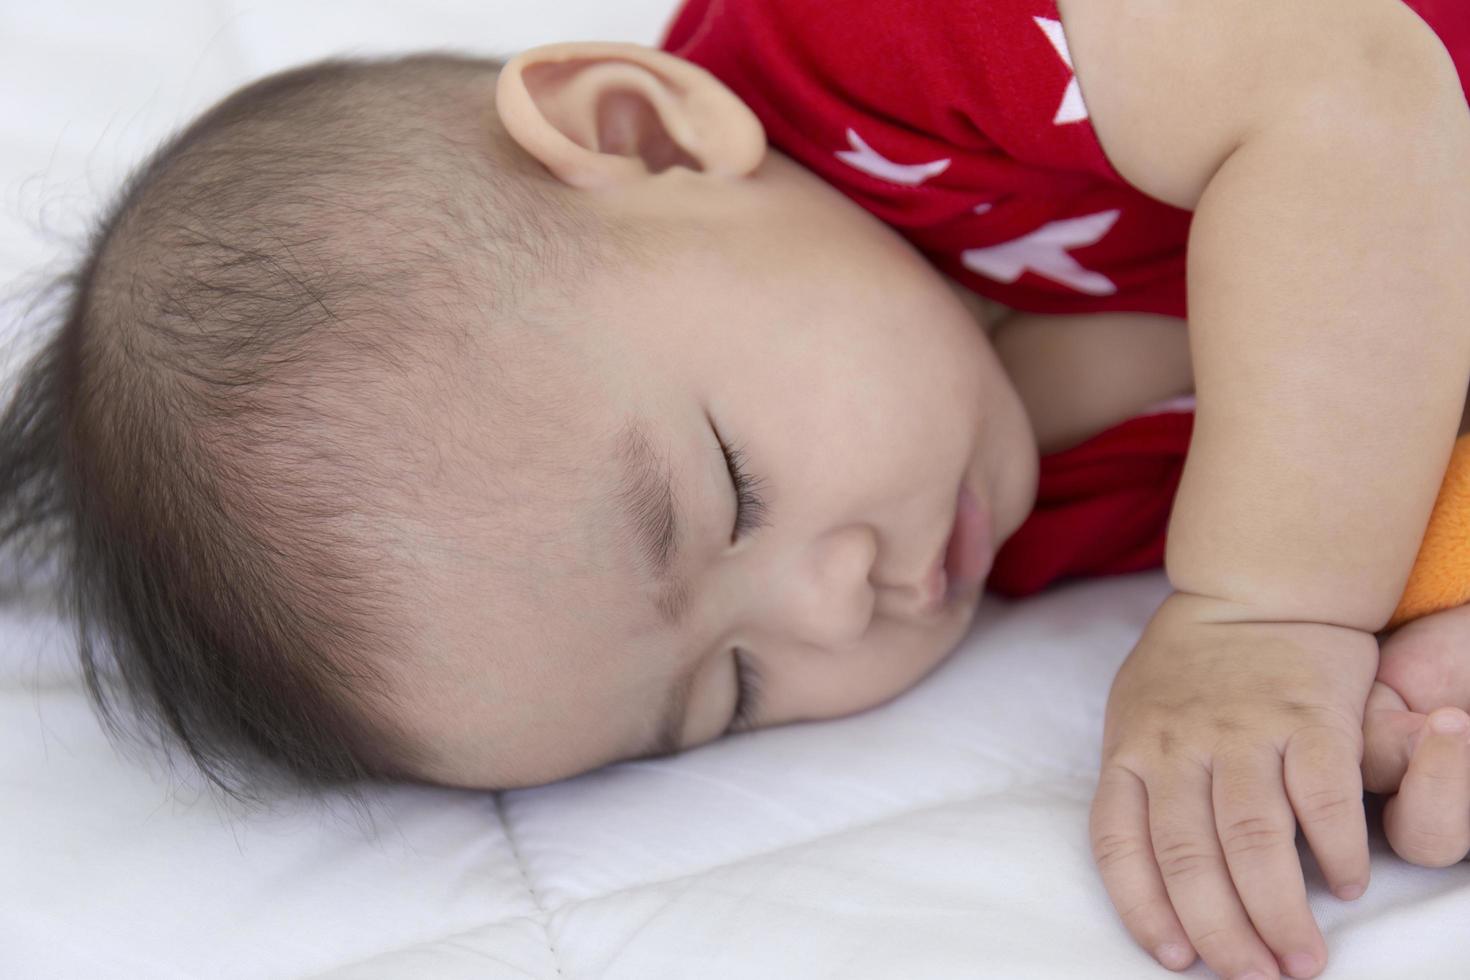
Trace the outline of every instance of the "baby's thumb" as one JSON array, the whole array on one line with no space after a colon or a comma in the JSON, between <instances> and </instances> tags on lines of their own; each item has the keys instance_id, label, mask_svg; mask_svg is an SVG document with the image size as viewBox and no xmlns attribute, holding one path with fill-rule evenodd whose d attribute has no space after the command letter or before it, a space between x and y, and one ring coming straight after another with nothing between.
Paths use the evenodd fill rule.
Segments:
<instances>
[{"instance_id":1,"label":"baby's thumb","mask_svg":"<svg viewBox=\"0 0 1470 980\"><path fill-rule=\"evenodd\" d=\"M1364 732L1363 785L1367 791L1377 793L1393 793L1399 788L1414 752L1426 729L1427 716L1410 711L1401 697L1383 683L1375 681L1365 708Z\"/></svg>"}]
</instances>

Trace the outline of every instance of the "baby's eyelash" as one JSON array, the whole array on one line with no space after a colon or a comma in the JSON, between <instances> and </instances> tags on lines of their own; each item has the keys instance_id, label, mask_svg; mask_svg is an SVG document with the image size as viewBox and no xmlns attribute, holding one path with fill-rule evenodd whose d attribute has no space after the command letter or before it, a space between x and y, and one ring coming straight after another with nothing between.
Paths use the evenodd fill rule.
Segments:
<instances>
[{"instance_id":1,"label":"baby's eyelash","mask_svg":"<svg viewBox=\"0 0 1470 980\"><path fill-rule=\"evenodd\" d=\"M763 481L750 478L743 468L745 457L741 447L726 448L722 440L721 445L736 490L737 510L734 534L735 539L765 525L767 506L758 491L764 485Z\"/></svg>"},{"instance_id":2,"label":"baby's eyelash","mask_svg":"<svg viewBox=\"0 0 1470 980\"><path fill-rule=\"evenodd\" d=\"M758 673L751 667L741 651L737 648L734 654L738 692L733 721L729 730L754 727L754 718L759 713L761 686L761 679Z\"/></svg>"}]
</instances>

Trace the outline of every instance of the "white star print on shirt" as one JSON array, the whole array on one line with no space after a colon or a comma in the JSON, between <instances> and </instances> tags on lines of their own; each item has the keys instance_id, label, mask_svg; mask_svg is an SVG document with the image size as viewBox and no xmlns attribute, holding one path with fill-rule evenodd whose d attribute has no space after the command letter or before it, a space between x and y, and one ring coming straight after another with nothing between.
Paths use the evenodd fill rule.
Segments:
<instances>
[{"instance_id":1,"label":"white star print on shirt","mask_svg":"<svg viewBox=\"0 0 1470 980\"><path fill-rule=\"evenodd\" d=\"M943 172L950 165L950 159L946 158L922 164L900 164L884 157L867 144L855 130L849 128L845 131L852 150L835 151L835 155L846 164L880 179L904 186L916 186L931 177Z\"/></svg>"},{"instance_id":2,"label":"white star print on shirt","mask_svg":"<svg viewBox=\"0 0 1470 980\"><path fill-rule=\"evenodd\" d=\"M1064 93L1062 102L1053 120L1055 126L1086 120L1089 114L1081 93L1080 84L1075 75L1068 44L1060 21L1037 16L1032 19L1044 33L1062 60L1074 74Z\"/></svg>"},{"instance_id":3,"label":"white star print on shirt","mask_svg":"<svg viewBox=\"0 0 1470 980\"><path fill-rule=\"evenodd\" d=\"M1117 293L1117 286L1106 276L1082 267L1066 250L1093 244L1106 235L1121 214L1120 210L1115 209L1087 216L1051 222L1019 239L993 246L964 250L961 255L962 264L969 270L1000 282L1015 283L1026 270L1095 297Z\"/></svg>"}]
</instances>

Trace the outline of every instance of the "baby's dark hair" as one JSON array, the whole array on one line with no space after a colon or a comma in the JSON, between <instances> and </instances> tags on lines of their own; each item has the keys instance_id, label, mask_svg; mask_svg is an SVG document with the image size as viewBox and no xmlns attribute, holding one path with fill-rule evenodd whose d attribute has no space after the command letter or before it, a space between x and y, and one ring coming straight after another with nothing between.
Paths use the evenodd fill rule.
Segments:
<instances>
[{"instance_id":1,"label":"baby's dark hair","mask_svg":"<svg viewBox=\"0 0 1470 980\"><path fill-rule=\"evenodd\" d=\"M392 428L396 411L424 411L360 394L366 376L391 394L396 376L427 369L425 322L441 323L439 344L465 343L450 297L476 294L476 321L504 315L520 291L587 237L586 219L533 164L438 118L451 95L477 91L489 106L498 62L437 52L400 58L331 59L266 77L230 95L161 146L131 174L93 231L77 266L59 279L59 323L21 372L0 422L0 535L23 579L49 566L72 619L87 692L112 738L141 735L152 746L184 748L211 782L238 800L256 799L260 780L283 776L296 788L348 790L371 779L416 779L426 751L380 710L391 698L378 667L401 644L391 626L396 584L373 534L381 499L413 478L414 454L364 452L347 437ZM141 733L122 723L125 715L149 722Z\"/></svg>"}]
</instances>

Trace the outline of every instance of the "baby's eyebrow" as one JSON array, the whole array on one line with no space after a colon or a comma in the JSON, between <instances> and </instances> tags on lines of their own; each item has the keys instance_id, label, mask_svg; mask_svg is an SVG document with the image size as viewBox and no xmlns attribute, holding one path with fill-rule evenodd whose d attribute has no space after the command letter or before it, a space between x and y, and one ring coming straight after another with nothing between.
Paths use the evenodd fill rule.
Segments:
<instances>
[{"instance_id":1,"label":"baby's eyebrow","mask_svg":"<svg viewBox=\"0 0 1470 980\"><path fill-rule=\"evenodd\" d=\"M653 582L661 587L655 605L663 623L676 628L681 625L688 610L690 591L687 583L678 573L682 564L680 560L681 529L688 526L684 518L687 511L676 496L668 459L653 445L646 421L631 415L624 423L616 443L616 461L622 477L616 496L623 516L623 526L638 544Z\"/></svg>"}]
</instances>

